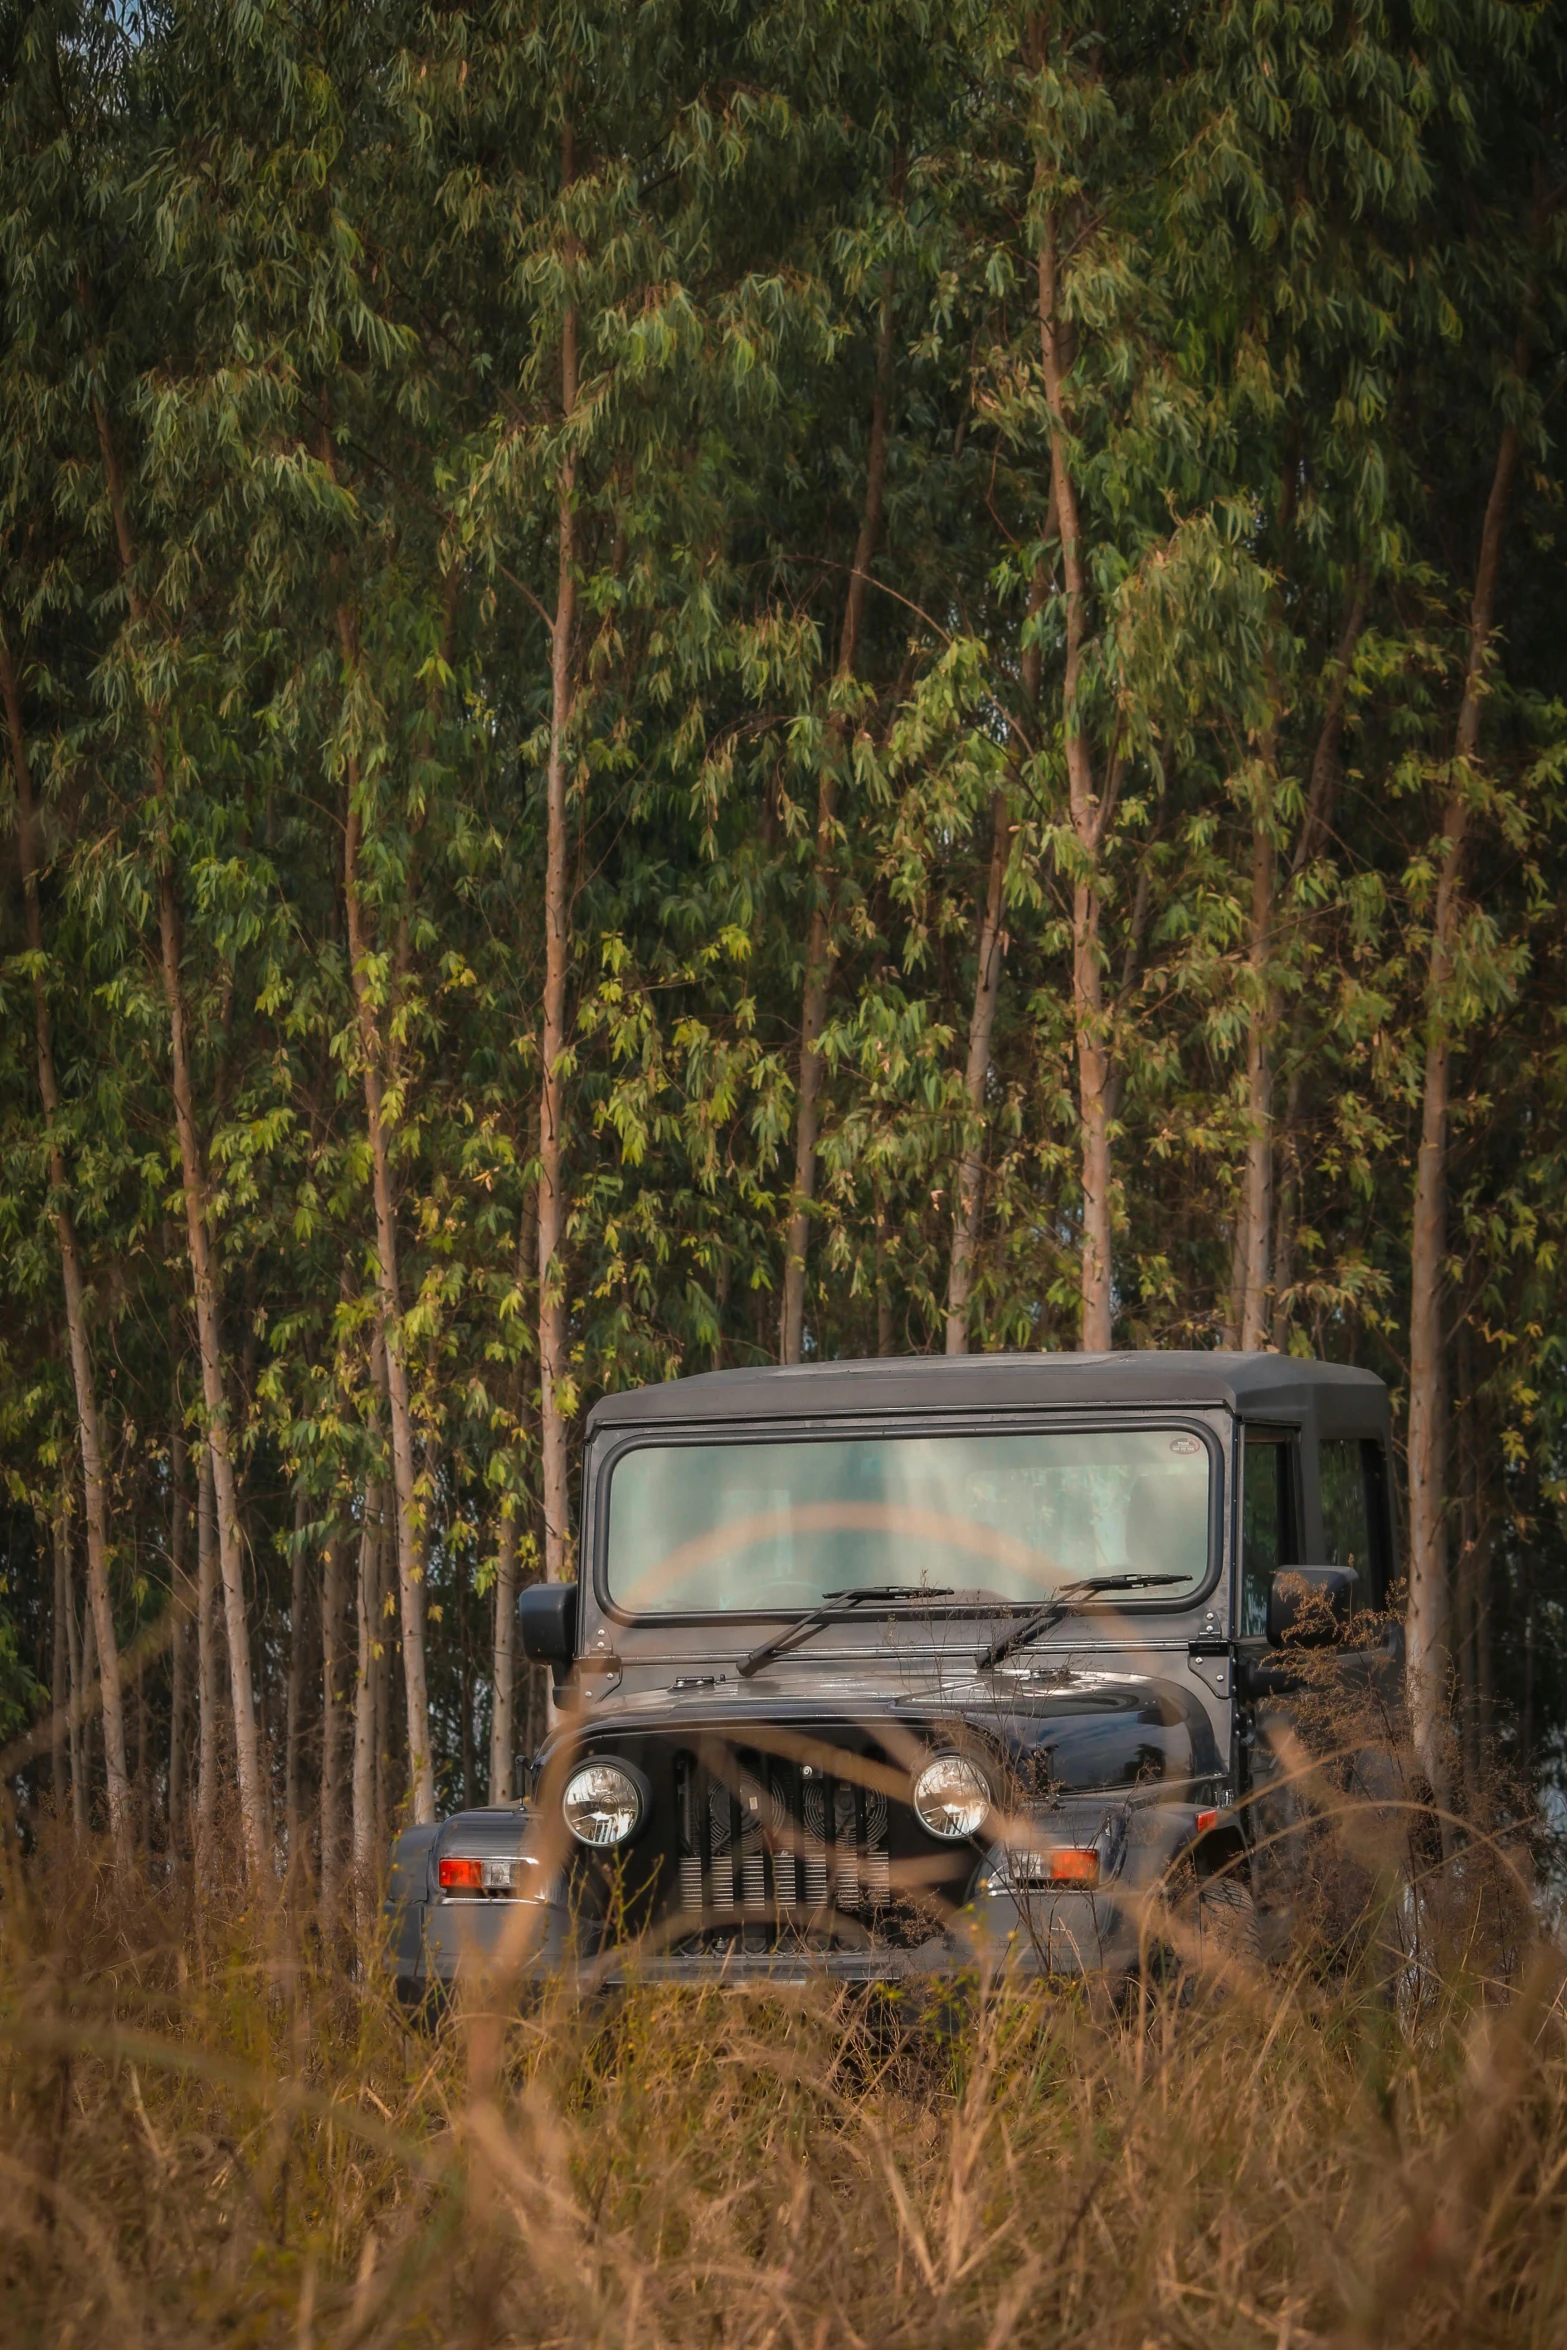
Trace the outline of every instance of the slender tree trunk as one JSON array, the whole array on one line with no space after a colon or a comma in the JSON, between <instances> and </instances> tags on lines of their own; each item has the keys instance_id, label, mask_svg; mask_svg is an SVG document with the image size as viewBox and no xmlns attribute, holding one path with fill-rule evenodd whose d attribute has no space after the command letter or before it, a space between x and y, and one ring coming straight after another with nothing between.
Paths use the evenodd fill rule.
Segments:
<instances>
[{"instance_id":1,"label":"slender tree trunk","mask_svg":"<svg viewBox=\"0 0 1567 2350\"><path fill-rule=\"evenodd\" d=\"M90 1714L84 1714L80 1735L80 1773L81 1801L79 1823L84 1829L90 1825L93 1765L92 1722ZM82 1685L84 1695L88 1700L98 1678L98 1656L94 1612L84 1598L81 1645Z\"/></svg>"},{"instance_id":2,"label":"slender tree trunk","mask_svg":"<svg viewBox=\"0 0 1567 2350\"><path fill-rule=\"evenodd\" d=\"M87 1822L84 1725L82 1715L86 1686L86 1669L82 1628L77 1612L71 1563L70 1521L67 1514L65 1523L66 1629L71 1708L69 1743L73 1827L79 1832L85 1830Z\"/></svg>"},{"instance_id":3,"label":"slender tree trunk","mask_svg":"<svg viewBox=\"0 0 1567 2350\"><path fill-rule=\"evenodd\" d=\"M304 1707L308 1666L308 1499L301 1480L295 1488L290 1588L289 1647L286 1688L285 1812L288 1868L295 1874L300 1891L305 1886L299 1858L304 1818Z\"/></svg>"},{"instance_id":4,"label":"slender tree trunk","mask_svg":"<svg viewBox=\"0 0 1567 2350\"><path fill-rule=\"evenodd\" d=\"M187 1502L188 1449L183 1429L177 1422L170 1434L170 1539L171 1605L173 1613L168 1781L168 1835L171 1850L177 1850L184 1830L188 1779L187 1719L189 1710L189 1668L195 1608L195 1594L187 1564L188 1507Z\"/></svg>"},{"instance_id":5,"label":"slender tree trunk","mask_svg":"<svg viewBox=\"0 0 1567 2350\"><path fill-rule=\"evenodd\" d=\"M965 1142L959 1169L946 1315L946 1354L961 1355L968 1350L968 1308L981 1219L984 1161L984 1099L990 1061L994 1019L1007 941L1005 929L1005 883L1013 829L1011 799L1005 787L993 793L991 808L991 845L984 905L979 928L975 988L970 1021L965 1077ZM1042 660L1031 629L1046 599L1047 580L1042 566L1036 568L1031 585L1021 667L1024 697L1031 716L1037 707Z\"/></svg>"},{"instance_id":6,"label":"slender tree trunk","mask_svg":"<svg viewBox=\"0 0 1567 2350\"><path fill-rule=\"evenodd\" d=\"M1520 448L1518 430L1510 421L1502 430L1485 515L1471 607L1465 681L1455 735L1454 776L1442 816L1437 888L1425 982L1426 1047L1411 1245L1411 1308L1408 1455L1410 1510L1410 1585L1407 1624L1407 1667L1415 1742L1433 1786L1442 1787L1442 1721L1448 1665L1448 1606L1441 1398L1443 1331L1443 1270L1446 1253L1446 1160L1451 1048L1449 995L1462 911L1462 877L1470 810L1470 768L1477 755L1501 551Z\"/></svg>"},{"instance_id":7,"label":"slender tree trunk","mask_svg":"<svg viewBox=\"0 0 1567 2350\"><path fill-rule=\"evenodd\" d=\"M397 1744L394 1715L394 1671L397 1642L394 1624L388 1620L386 1606L394 1561L390 1539L384 1537L375 1554L378 1577L374 1620L378 1629L372 1648L373 1720L375 1727L373 1750L375 1761L373 1793L374 1848L377 1870L388 1845L391 1817L396 1804Z\"/></svg>"},{"instance_id":8,"label":"slender tree trunk","mask_svg":"<svg viewBox=\"0 0 1567 2350\"><path fill-rule=\"evenodd\" d=\"M1004 889L1012 828L1008 795L1000 788L993 794L991 812L992 842L978 943L978 964L970 1022L964 1084L965 1138L958 1174L946 1312L945 1352L951 1356L968 1352L968 1310L980 1227L984 1166L984 1104L996 1004L1006 943Z\"/></svg>"},{"instance_id":9,"label":"slender tree trunk","mask_svg":"<svg viewBox=\"0 0 1567 2350\"><path fill-rule=\"evenodd\" d=\"M813 905L807 942L796 1107L795 1166L782 1286L780 1360L791 1365L802 1360L807 1261L812 1207L815 1199L823 1060L819 1048L826 1021L833 958L832 903L837 851L837 780L853 721L841 706L828 714L826 751L820 774L812 883ZM882 525L893 370L896 280L890 263L883 275L865 489L853 566L846 594L834 684L840 697L855 675L874 559Z\"/></svg>"},{"instance_id":10,"label":"slender tree trunk","mask_svg":"<svg viewBox=\"0 0 1567 2350\"><path fill-rule=\"evenodd\" d=\"M892 1231L884 1189L878 1186L876 1213L875 1266L877 1321L877 1352L879 1357L888 1358L896 1353L894 1314L891 1283Z\"/></svg>"},{"instance_id":11,"label":"slender tree trunk","mask_svg":"<svg viewBox=\"0 0 1567 2350\"><path fill-rule=\"evenodd\" d=\"M557 480L557 594L551 634L551 716L548 760L545 901L546 972L542 1011L537 1260L539 1281L538 1324L540 1368L541 1462L545 1572L548 1582L565 1581L571 1560L565 1394L568 1379L566 1273L562 1255L566 1232L564 1141L566 1023L570 933L569 846L567 799L570 733L575 704L576 550L575 539L576 459L568 438ZM578 317L574 306L566 310L561 333L561 413L568 435L578 396ZM575 177L572 135L568 124L562 139L562 187L569 189Z\"/></svg>"},{"instance_id":12,"label":"slender tree trunk","mask_svg":"<svg viewBox=\"0 0 1567 2350\"><path fill-rule=\"evenodd\" d=\"M1287 1350L1291 1306L1289 1296L1294 1276L1294 1252L1302 1195L1300 1127L1304 1104L1304 1063L1298 1052L1291 1062L1282 1134L1277 1138L1274 1233L1272 1249L1273 1280L1272 1345L1277 1352Z\"/></svg>"},{"instance_id":13,"label":"slender tree trunk","mask_svg":"<svg viewBox=\"0 0 1567 2350\"><path fill-rule=\"evenodd\" d=\"M321 1611L322 1697L320 1814L321 1906L329 1926L337 1919L341 1897L344 1831L343 1788L347 1590L347 1549L342 1533L334 1528L325 1553Z\"/></svg>"},{"instance_id":14,"label":"slender tree trunk","mask_svg":"<svg viewBox=\"0 0 1567 2350\"><path fill-rule=\"evenodd\" d=\"M216 1819L219 1736L219 1675L217 1605L219 1574L216 1510L210 1450L203 1445L199 1457L197 1527L197 1637L198 1749L197 1846L209 1852Z\"/></svg>"},{"instance_id":15,"label":"slender tree trunk","mask_svg":"<svg viewBox=\"0 0 1567 2350\"><path fill-rule=\"evenodd\" d=\"M434 1774L430 1745L425 1648L423 1526L416 1484L411 1400L400 1308L397 1230L383 1096L379 1020L370 992L369 949L363 918L358 867L360 824L357 761L350 759L345 834L345 891L351 971L363 1062L367 1124L371 1148L377 1243L378 1322L385 1363L385 1388L390 1418L397 1519L397 1570L403 1646L413 1820L420 1824L435 1818ZM358 667L358 646L347 614L343 616L344 653L352 670Z\"/></svg>"},{"instance_id":16,"label":"slender tree trunk","mask_svg":"<svg viewBox=\"0 0 1567 2350\"><path fill-rule=\"evenodd\" d=\"M1243 1352L1261 1351L1268 1335L1270 1210L1273 1172L1273 1148L1271 1039L1281 1007L1277 989L1270 982L1274 910L1274 845L1269 811L1259 807L1253 815L1252 882L1248 955L1251 1002L1248 1024L1247 1091L1248 1138L1241 1204L1241 1242L1238 1250L1239 1342ZM1271 786L1272 759L1266 767Z\"/></svg>"},{"instance_id":17,"label":"slender tree trunk","mask_svg":"<svg viewBox=\"0 0 1567 2350\"><path fill-rule=\"evenodd\" d=\"M1059 531L1065 600L1063 722L1070 812L1077 862L1073 888L1073 1004L1077 1051L1082 1192L1081 1347L1086 1352L1108 1351L1112 1341L1113 1303L1111 1116L1113 1077L1103 985L1099 859L1119 789L1119 755L1112 753L1103 795L1099 791L1081 700L1087 621L1088 584L1082 550L1076 481L1072 472L1066 390L1067 361L1058 314L1057 222L1053 211L1046 211L1038 257L1038 313L1044 383L1051 422L1051 490Z\"/></svg>"},{"instance_id":18,"label":"slender tree trunk","mask_svg":"<svg viewBox=\"0 0 1567 2350\"><path fill-rule=\"evenodd\" d=\"M516 1698L517 1680L517 1599L519 1583L520 1520L503 1512L498 1529L492 1679L492 1718L488 1800L494 1805L514 1800L518 1727ZM518 1291L523 1298L535 1272L538 1231L537 1202L525 1200L519 1226L516 1273ZM530 1417L518 1377L518 1419L525 1424ZM515 1510L522 1507L522 1496L513 1497Z\"/></svg>"},{"instance_id":19,"label":"slender tree trunk","mask_svg":"<svg viewBox=\"0 0 1567 2350\"><path fill-rule=\"evenodd\" d=\"M7 644L0 638L0 679L18 806L18 835L29 949L34 959L33 985L36 1059L48 1146L56 1235L60 1256L83 1474L88 1556L88 1593L100 1658L106 1781L110 1828L120 1863L129 1861L132 1830L122 1694L108 1580L109 1545L107 1491L78 1241L68 1202L66 1168L59 1133L59 1100L52 1054L52 1032L43 968L44 946L36 860L35 806L18 679Z\"/></svg>"},{"instance_id":20,"label":"slender tree trunk","mask_svg":"<svg viewBox=\"0 0 1567 2350\"><path fill-rule=\"evenodd\" d=\"M70 1682L68 1613L70 1605L68 1520L63 1496L52 1515L54 1581L53 1586L52 1661L51 1787L57 1821L64 1819L67 1788L68 1712L71 1697Z\"/></svg>"},{"instance_id":21,"label":"slender tree trunk","mask_svg":"<svg viewBox=\"0 0 1567 2350\"><path fill-rule=\"evenodd\" d=\"M352 1861L355 1884L356 1911L363 1929L367 1890L374 1881L376 1816L375 1653L380 1637L379 1607L382 1492L378 1483L368 1482L365 1489L357 1573L357 1653L354 1691L351 1802Z\"/></svg>"},{"instance_id":22,"label":"slender tree trunk","mask_svg":"<svg viewBox=\"0 0 1567 2350\"><path fill-rule=\"evenodd\" d=\"M492 1708L488 1801L492 1806L512 1802L514 1790L516 1651L516 1627L518 1580L518 1528L515 1516L503 1515L498 1526L497 1561L494 1594L494 1626Z\"/></svg>"}]
</instances>

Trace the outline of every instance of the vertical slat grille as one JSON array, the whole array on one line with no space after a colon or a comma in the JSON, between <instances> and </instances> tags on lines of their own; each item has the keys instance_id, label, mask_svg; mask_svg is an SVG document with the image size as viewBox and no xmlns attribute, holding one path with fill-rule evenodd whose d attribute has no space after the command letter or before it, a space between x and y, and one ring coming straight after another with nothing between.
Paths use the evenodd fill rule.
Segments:
<instances>
[{"instance_id":1,"label":"vertical slat grille","mask_svg":"<svg viewBox=\"0 0 1567 2350\"><path fill-rule=\"evenodd\" d=\"M709 1914L717 1925L740 1918L765 1923L877 1910L890 1904L892 1887L886 1797L847 1778L830 1777L816 1768L753 1755L739 1756L732 1774L722 1777L688 1753L676 1757L679 1901L683 1912Z\"/></svg>"}]
</instances>

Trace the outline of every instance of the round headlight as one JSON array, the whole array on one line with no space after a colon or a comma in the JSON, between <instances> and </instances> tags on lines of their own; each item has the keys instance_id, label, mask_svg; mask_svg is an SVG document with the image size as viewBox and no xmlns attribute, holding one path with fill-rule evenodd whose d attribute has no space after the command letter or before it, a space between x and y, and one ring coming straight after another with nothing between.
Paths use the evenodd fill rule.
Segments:
<instances>
[{"instance_id":1,"label":"round headlight","mask_svg":"<svg viewBox=\"0 0 1567 2350\"><path fill-rule=\"evenodd\" d=\"M992 1804L991 1788L979 1766L959 1754L947 1754L934 1759L919 1774L913 1786L913 1805L919 1820L929 1833L945 1840L961 1840L977 1833Z\"/></svg>"},{"instance_id":2,"label":"round headlight","mask_svg":"<svg viewBox=\"0 0 1567 2350\"><path fill-rule=\"evenodd\" d=\"M638 1777L621 1764L600 1761L588 1764L576 1771L567 1783L562 1800L564 1820L572 1835L585 1846L611 1849L632 1839L643 1816L643 1792Z\"/></svg>"}]
</instances>

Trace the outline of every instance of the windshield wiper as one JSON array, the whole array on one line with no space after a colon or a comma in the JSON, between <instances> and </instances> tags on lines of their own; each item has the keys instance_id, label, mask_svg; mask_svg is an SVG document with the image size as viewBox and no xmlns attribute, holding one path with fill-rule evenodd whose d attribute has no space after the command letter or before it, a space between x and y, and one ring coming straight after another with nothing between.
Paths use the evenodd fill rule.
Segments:
<instances>
[{"instance_id":1,"label":"windshield wiper","mask_svg":"<svg viewBox=\"0 0 1567 2350\"><path fill-rule=\"evenodd\" d=\"M1097 1595L1106 1592L1134 1590L1185 1583L1190 1579L1182 1574L1132 1572L1081 1581L1062 1587L1053 1600L1004 1634L976 1656L976 1670L989 1670L1011 1653L1034 1640Z\"/></svg>"},{"instance_id":2,"label":"windshield wiper","mask_svg":"<svg viewBox=\"0 0 1567 2350\"><path fill-rule=\"evenodd\" d=\"M940 1598L954 1595L951 1587L935 1587L922 1584L897 1583L824 1593L824 1604L751 1651L737 1666L738 1678L752 1678L764 1665L808 1640L825 1625L850 1614L859 1606L870 1601L922 1597Z\"/></svg>"}]
</instances>

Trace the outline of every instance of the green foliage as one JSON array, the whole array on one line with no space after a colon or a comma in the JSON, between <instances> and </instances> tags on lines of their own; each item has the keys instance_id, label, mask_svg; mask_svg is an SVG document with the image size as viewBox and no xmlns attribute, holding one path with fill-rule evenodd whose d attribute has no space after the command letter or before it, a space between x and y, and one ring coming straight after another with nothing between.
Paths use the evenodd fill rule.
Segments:
<instances>
[{"instance_id":1,"label":"green foliage","mask_svg":"<svg viewBox=\"0 0 1567 2350\"><path fill-rule=\"evenodd\" d=\"M267 1674L281 1671L285 1487L301 1479L322 1540L385 1462L371 1357L374 1221L342 898L344 820L361 825L370 995L384 1023L409 1356L440 1616L431 1635L448 1771L474 1736L486 1588L503 1508L532 1528L538 1463L533 1255L556 482L574 461L579 685L573 722L567 1285L574 1396L774 1353L822 764L839 765L826 904L833 959L807 1322L816 1355L941 1346L956 1172L972 1122L963 1080L994 794L1010 796L1006 955L986 1086L984 1211L969 1319L974 1346L1074 1345L1079 1196L1070 905L1084 866L1066 804L1065 617L1036 296L1042 220L1061 216L1071 445L1090 579L1078 717L1119 779L1097 866L1114 1099L1117 1342L1214 1344L1228 1329L1249 1028L1275 1007L1276 1342L1369 1361L1401 1386L1431 903L1480 527L1503 419L1525 434L1473 800L1468 910L1444 1016L1458 1052L1451 1180L1454 1457L1474 1462L1465 1524L1512 1592L1519 1545L1553 1556L1563 1498L1562 1085L1562 477L1552 424L1564 342L1560 26L1523 0L1063 6L483 0L452 8L44 0L0 15L0 612L44 809L44 965L35 973L9 861L0 1003L0 1424L17 1495L51 1509L72 1451L49 1166L30 1040L35 974L53 1009L69 1199L87 1257L126 1623L164 1576L171 1434L198 1421L155 911L160 873L175 875ZM895 322L885 515L853 678L837 678L884 299ZM1272 843L1278 901L1265 968L1247 955L1254 838ZM106 453L123 472L136 594L121 579ZM577 315L582 395L563 417L559 357L566 310ZM1559 1605L1543 1582L1526 1601L1542 1644Z\"/></svg>"}]
</instances>

